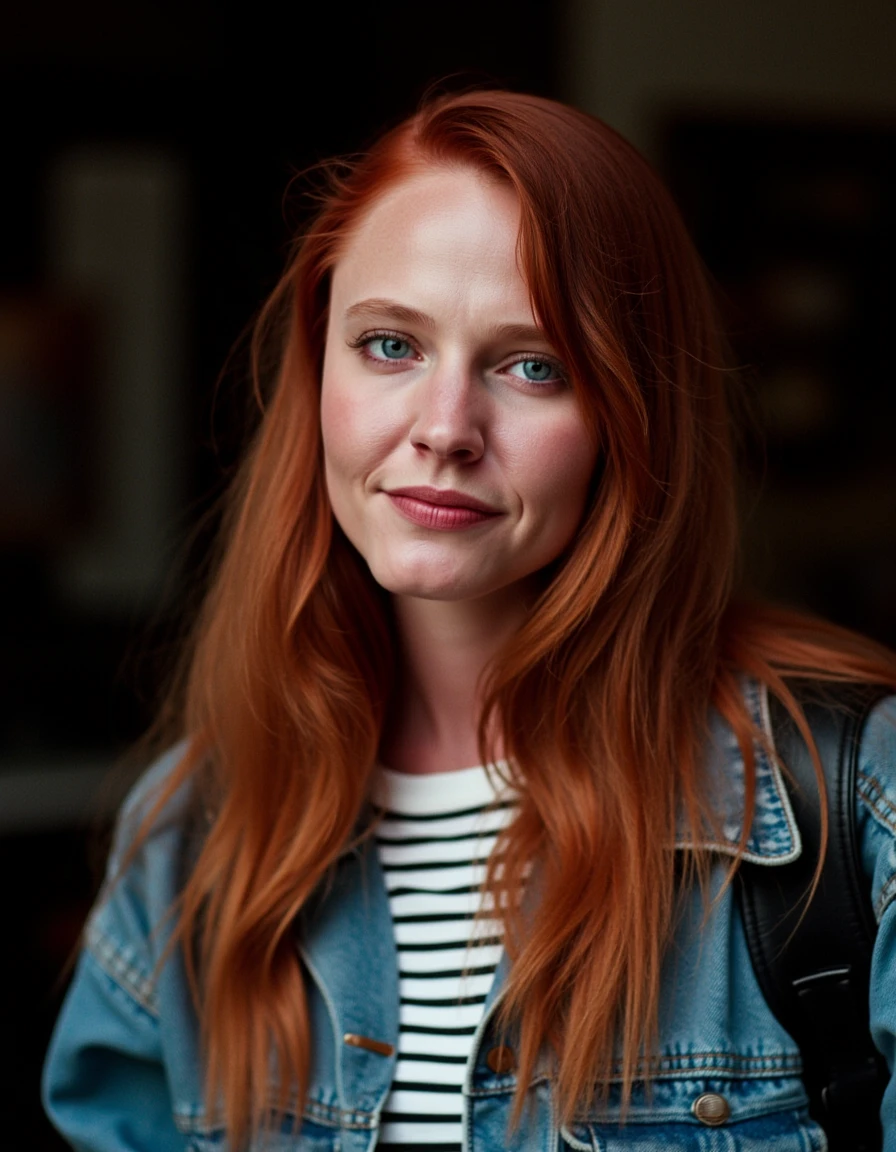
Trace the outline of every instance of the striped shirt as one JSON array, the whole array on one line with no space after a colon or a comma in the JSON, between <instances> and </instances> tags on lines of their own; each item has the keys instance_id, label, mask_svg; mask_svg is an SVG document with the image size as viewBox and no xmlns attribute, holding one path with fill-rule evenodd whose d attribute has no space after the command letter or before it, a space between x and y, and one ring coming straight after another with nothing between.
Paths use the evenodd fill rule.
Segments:
<instances>
[{"instance_id":1,"label":"striped shirt","mask_svg":"<svg viewBox=\"0 0 896 1152\"><path fill-rule=\"evenodd\" d=\"M462 1139L462 1087L472 1043L502 950L500 921L483 917L474 922L487 860L499 830L509 822L513 809L507 798L495 806L496 793L483 767L419 776L379 768L373 799L385 812L375 835L390 902L399 961L400 1031L395 1079L384 1106L378 1149L382 1152L421 1147L431 1152L460 1152Z\"/></svg>"}]
</instances>

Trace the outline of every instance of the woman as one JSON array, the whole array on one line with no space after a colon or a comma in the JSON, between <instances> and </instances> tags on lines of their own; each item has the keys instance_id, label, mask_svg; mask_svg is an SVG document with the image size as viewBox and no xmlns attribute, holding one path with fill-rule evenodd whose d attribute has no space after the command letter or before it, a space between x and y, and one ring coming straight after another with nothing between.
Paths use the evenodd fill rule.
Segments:
<instances>
[{"instance_id":1,"label":"woman","mask_svg":"<svg viewBox=\"0 0 896 1152\"><path fill-rule=\"evenodd\" d=\"M729 879L742 857L771 866L800 852L764 718L768 692L797 709L784 677L896 684L892 655L841 629L735 597L736 516L727 390L734 385L704 274L667 193L634 150L594 118L546 100L496 91L434 100L339 175L264 312L256 336L256 365L275 347L279 371L259 430L233 494L222 562L195 632L171 733L182 741L152 769L125 809L102 897L48 1057L45 1088L48 1111L79 1150L461 1148L820 1148L825 1138L808 1116L797 1047L765 1005L753 975ZM895 908L896 707L883 703L868 722L860 763L869 783L856 803L882 928L871 990L875 1039L892 1063ZM885 1139L896 1146L896 1100L886 1094Z\"/></svg>"}]
</instances>

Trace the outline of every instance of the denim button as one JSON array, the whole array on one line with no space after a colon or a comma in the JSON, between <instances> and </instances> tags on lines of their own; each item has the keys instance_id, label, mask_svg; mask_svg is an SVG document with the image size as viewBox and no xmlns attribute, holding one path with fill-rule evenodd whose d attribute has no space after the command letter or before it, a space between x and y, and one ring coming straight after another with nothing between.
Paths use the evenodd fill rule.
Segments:
<instances>
[{"instance_id":1,"label":"denim button","mask_svg":"<svg viewBox=\"0 0 896 1152\"><path fill-rule=\"evenodd\" d=\"M489 1050L486 1056L486 1062L491 1071L497 1074L507 1074L513 1072L515 1068L515 1057L512 1049L504 1045L500 1045Z\"/></svg>"},{"instance_id":2,"label":"denim button","mask_svg":"<svg viewBox=\"0 0 896 1152\"><path fill-rule=\"evenodd\" d=\"M730 1117L730 1107L725 1097L715 1093L703 1093L694 1102L692 1110L697 1119L706 1126L722 1126Z\"/></svg>"}]
</instances>

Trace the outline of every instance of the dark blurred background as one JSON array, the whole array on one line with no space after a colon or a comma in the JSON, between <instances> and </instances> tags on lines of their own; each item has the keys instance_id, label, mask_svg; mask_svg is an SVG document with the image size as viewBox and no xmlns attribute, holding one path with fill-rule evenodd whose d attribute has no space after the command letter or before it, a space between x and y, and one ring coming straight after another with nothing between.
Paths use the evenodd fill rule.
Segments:
<instances>
[{"instance_id":1,"label":"dark blurred background","mask_svg":"<svg viewBox=\"0 0 896 1152\"><path fill-rule=\"evenodd\" d=\"M562 98L604 117L648 153L672 187L723 296L750 403L766 431L748 447L746 556L754 581L766 594L809 607L896 645L896 392L891 347L896 236L893 220L896 122L896 9L889 0L770 0L725 5L709 0L457 0L449 6L387 1L375 7L242 5L37 1L3 16L0 69L4 117L0 263L0 850L4 923L0 1030L14 1041L3 1082L14 1107L3 1125L9 1147L61 1148L38 1111L37 1072L59 996L57 977L73 947L93 890L89 820L102 811L108 770L147 726L211 536L210 522L196 528L225 485L249 422L245 328L278 277L297 214L282 198L293 175L326 156L359 148L381 128L409 113L432 81L454 86L487 81Z\"/></svg>"}]
</instances>

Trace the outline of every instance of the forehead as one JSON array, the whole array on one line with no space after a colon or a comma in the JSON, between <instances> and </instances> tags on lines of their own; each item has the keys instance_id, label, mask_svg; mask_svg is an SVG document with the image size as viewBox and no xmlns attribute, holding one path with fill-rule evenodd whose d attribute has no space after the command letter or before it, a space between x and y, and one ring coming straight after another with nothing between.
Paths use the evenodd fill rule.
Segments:
<instances>
[{"instance_id":1,"label":"forehead","mask_svg":"<svg viewBox=\"0 0 896 1152\"><path fill-rule=\"evenodd\" d=\"M333 302L346 295L371 293L378 295L429 293L438 288L441 296L452 290L470 297L499 295L528 311L528 292L519 266L518 251L520 212L517 196L510 186L472 168L443 166L425 168L385 190L364 213L346 239L333 270Z\"/></svg>"},{"instance_id":2,"label":"forehead","mask_svg":"<svg viewBox=\"0 0 896 1152\"><path fill-rule=\"evenodd\" d=\"M380 229L393 227L410 228L441 218L463 219L470 224L479 213L494 214L501 225L511 224L517 232L519 225L519 206L516 194L508 182L469 166L445 164L421 167L385 189L360 217L348 238L346 250L353 242L367 240Z\"/></svg>"}]
</instances>

